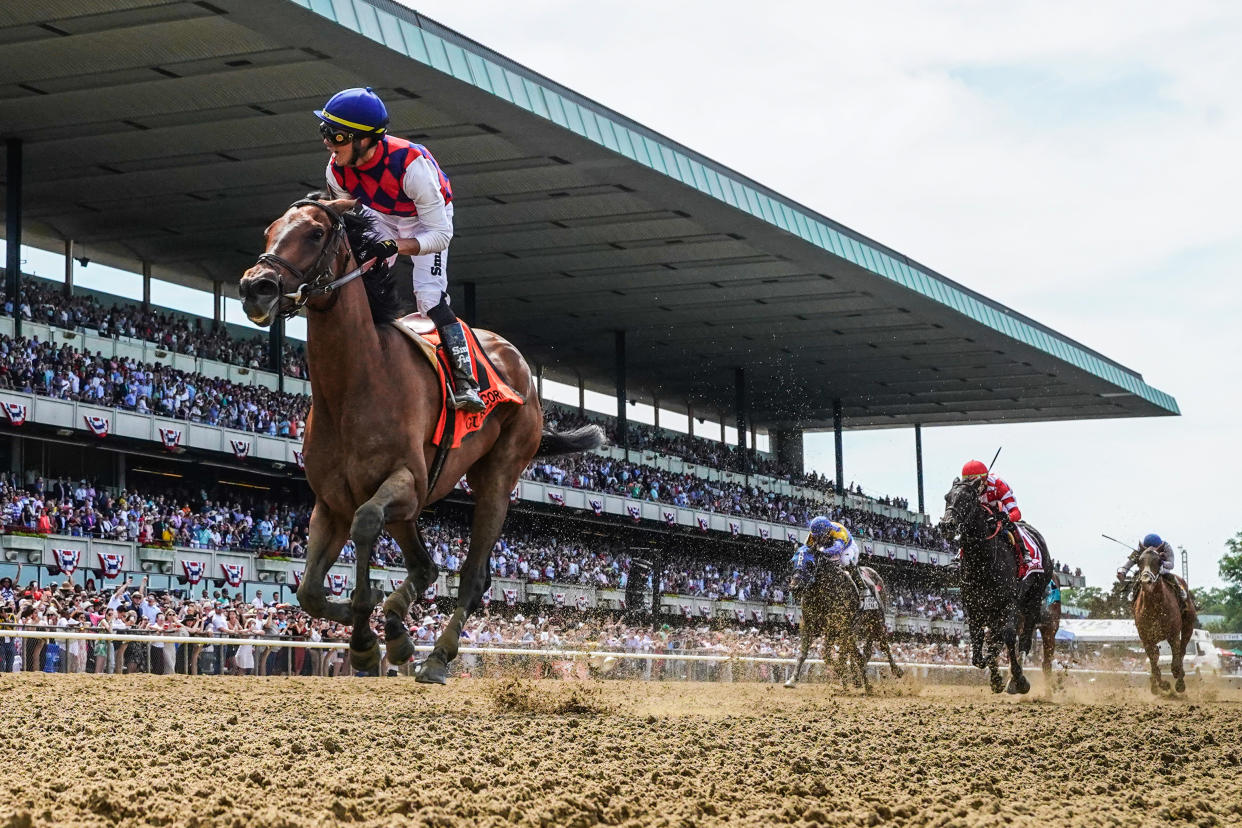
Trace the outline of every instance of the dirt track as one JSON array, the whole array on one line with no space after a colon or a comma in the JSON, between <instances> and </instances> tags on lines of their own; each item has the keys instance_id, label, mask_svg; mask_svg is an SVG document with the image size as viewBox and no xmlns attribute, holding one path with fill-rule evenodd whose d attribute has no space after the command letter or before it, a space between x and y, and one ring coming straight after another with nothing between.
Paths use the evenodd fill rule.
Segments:
<instances>
[{"instance_id":1,"label":"dirt track","mask_svg":"<svg viewBox=\"0 0 1242 828\"><path fill-rule=\"evenodd\" d=\"M1242 822L1242 704L1239 694L1194 690L1187 701L1158 701L1129 690L1053 704L991 696L980 689L906 686L874 698L844 697L817 683L792 691L765 685L516 682L458 680L446 688L427 688L405 680L84 676L0 675L4 763L0 778L0 828L45 824L287 826L336 824L466 826L877 824L1155 825L1173 821L1203 826ZM1028 760L1026 745L1036 745L1038 761Z\"/></svg>"}]
</instances>

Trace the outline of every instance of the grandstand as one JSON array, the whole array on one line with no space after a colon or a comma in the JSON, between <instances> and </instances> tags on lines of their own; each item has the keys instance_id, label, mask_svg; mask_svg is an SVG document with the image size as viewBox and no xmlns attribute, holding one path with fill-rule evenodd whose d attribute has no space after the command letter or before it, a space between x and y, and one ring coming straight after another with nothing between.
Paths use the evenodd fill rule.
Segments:
<instances>
[{"instance_id":1,"label":"grandstand","mask_svg":"<svg viewBox=\"0 0 1242 828\"><path fill-rule=\"evenodd\" d=\"M397 134L432 144L459 193L453 255L454 302L468 320L502 332L534 359L540 376L578 386L579 408L547 407L552 418L584 417L587 390L615 395L614 443L590 458L532 470L521 480L508 533L566 532L592 538L610 555L655 558L663 568L683 559L778 571L807 513L823 510L849 516L872 563L904 586L952 587L952 555L925 517L920 456L911 459L921 484L915 509L846 491L843 429L1177 414L1176 402L1125 367L426 18L386 0L214 0L210 3L80 0L72 14L35 2L0 13L5 81L0 106L6 149L7 297L21 297L0 324L7 371L0 385L0 464L28 488L38 477L88 479L111 491L226 488L233 495L304 508L309 496L298 467L307 382L279 330L258 350L254 332L225 325L221 299L253 259L258 231L296 197L321 185L324 156L306 113L342 86L372 84L390 103ZM86 568L102 570L102 555L123 557L119 571L148 572L156 589L179 589L188 566L201 564L212 580L242 567L245 594L261 589L291 600L299 562L255 551L9 531L0 574L57 567L58 552L79 552ZM77 364L192 382L247 402L232 414L164 408L59 391L52 382L11 382L21 338L37 339ZM84 294L71 280L53 287L19 274L22 242L144 274L143 298ZM149 284L158 278L214 295L214 319L182 322L165 313L161 331L99 326L102 313L61 317L55 297L152 314ZM771 593L751 599L656 590L657 605L669 615L783 623L791 609ZM621 587L496 577L493 592L519 603L564 601L612 611L625 597ZM736 425L737 446L630 423L628 402ZM835 475L826 480L803 473L802 432L830 428L838 435ZM461 490L434 517L442 523L465 520L471 499ZM608 484L605 463L645 482L635 489ZM371 579L385 589L403 570L377 565ZM455 593L451 571L437 583L438 596ZM180 330L179 349L163 334ZM773 451L754 451L762 436Z\"/></svg>"}]
</instances>

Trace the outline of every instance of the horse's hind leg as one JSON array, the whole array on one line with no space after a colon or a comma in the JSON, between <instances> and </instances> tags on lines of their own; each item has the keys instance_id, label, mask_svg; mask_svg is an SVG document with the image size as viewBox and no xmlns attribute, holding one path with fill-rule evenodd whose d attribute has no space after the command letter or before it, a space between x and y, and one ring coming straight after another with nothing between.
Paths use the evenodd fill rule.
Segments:
<instances>
[{"instance_id":1,"label":"horse's hind leg","mask_svg":"<svg viewBox=\"0 0 1242 828\"><path fill-rule=\"evenodd\" d=\"M328 599L324 583L329 569L338 557L347 537L347 531L343 521L337 521L321 504L316 504L311 514L306 557L306 570L296 592L300 606L313 617L326 619L342 623L349 623L352 617L349 601Z\"/></svg>"},{"instance_id":2,"label":"horse's hind leg","mask_svg":"<svg viewBox=\"0 0 1242 828\"><path fill-rule=\"evenodd\" d=\"M411 520L416 516L415 506L417 499L412 472L403 467L391 473L372 497L356 510L350 531L356 550L356 585L350 601L353 627L350 642L350 661L354 669L366 673L378 673L380 665L380 652L377 638L370 625L371 616L376 604L383 599L383 593L370 587L369 573L371 558L375 543L385 524L391 521Z\"/></svg>"},{"instance_id":3,"label":"horse's hind leg","mask_svg":"<svg viewBox=\"0 0 1242 828\"><path fill-rule=\"evenodd\" d=\"M510 503L509 496L526 462L520 458L534 455L535 446L528 446L529 451L519 457L514 446L499 444L467 472L467 480L476 494L469 549L461 569L456 609L437 639L432 652L419 668L417 680L423 683L447 684L448 665L457 656L461 631L468 616L478 608L488 579L488 568L492 549L500 534Z\"/></svg>"},{"instance_id":4,"label":"horse's hind leg","mask_svg":"<svg viewBox=\"0 0 1242 828\"><path fill-rule=\"evenodd\" d=\"M902 678L903 672L895 661L891 648L887 632L882 619L877 622L877 637L878 645L882 653L886 656L892 675L896 678Z\"/></svg>"},{"instance_id":5,"label":"horse's hind leg","mask_svg":"<svg viewBox=\"0 0 1242 828\"><path fill-rule=\"evenodd\" d=\"M384 602L386 652L389 663L398 666L407 663L415 654L415 647L404 622L411 603L424 593L437 576L438 571L428 552L416 520L389 523L388 529L401 548L407 571L407 576L402 583Z\"/></svg>"},{"instance_id":6,"label":"horse's hind leg","mask_svg":"<svg viewBox=\"0 0 1242 828\"><path fill-rule=\"evenodd\" d=\"M1157 695L1162 691L1168 692L1170 685L1162 679L1161 671L1159 665L1159 643L1157 639L1150 642L1144 641L1143 645L1149 660L1151 673L1149 682L1151 693Z\"/></svg>"}]
</instances>

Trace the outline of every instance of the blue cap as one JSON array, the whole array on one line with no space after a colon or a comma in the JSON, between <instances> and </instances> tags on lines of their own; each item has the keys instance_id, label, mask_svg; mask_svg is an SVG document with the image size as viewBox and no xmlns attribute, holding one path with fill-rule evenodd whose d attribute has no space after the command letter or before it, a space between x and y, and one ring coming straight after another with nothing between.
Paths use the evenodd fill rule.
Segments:
<instances>
[{"instance_id":1,"label":"blue cap","mask_svg":"<svg viewBox=\"0 0 1242 828\"><path fill-rule=\"evenodd\" d=\"M1153 548L1161 546L1163 542L1162 538L1157 534L1153 533L1148 533L1142 540L1142 545L1145 547Z\"/></svg>"},{"instance_id":2,"label":"blue cap","mask_svg":"<svg viewBox=\"0 0 1242 828\"><path fill-rule=\"evenodd\" d=\"M313 112L323 122L347 130L372 134L383 134L389 122L389 118L385 105L370 87L345 89L332 96L322 109Z\"/></svg>"}]
</instances>

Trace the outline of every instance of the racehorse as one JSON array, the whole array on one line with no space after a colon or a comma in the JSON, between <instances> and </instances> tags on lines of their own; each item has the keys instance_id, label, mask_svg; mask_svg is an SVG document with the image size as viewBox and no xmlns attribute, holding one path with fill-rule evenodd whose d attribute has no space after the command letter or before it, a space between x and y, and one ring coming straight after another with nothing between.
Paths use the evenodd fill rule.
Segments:
<instances>
[{"instance_id":1,"label":"racehorse","mask_svg":"<svg viewBox=\"0 0 1242 828\"><path fill-rule=\"evenodd\" d=\"M305 576L296 592L300 603L311 615L352 625L349 659L358 672L378 672L381 650L368 622L375 606L382 599L388 662L395 665L407 662L416 652L404 620L410 606L438 576L416 521L422 509L446 496L465 474L475 501L469 550L461 570L457 607L416 676L419 681L446 684L449 664L457 655L463 621L479 607L489 579L488 559L510 505L510 493L532 458L587 450L602 445L604 434L596 425L558 434L544 429L540 401L526 361L514 346L495 334L478 329L477 338L494 366L525 402L498 404L478 429L440 459L432 442L442 411L442 385L431 363L393 323L398 303L384 259L392 254L375 239L369 219L354 212L355 200L322 200L313 196L295 202L265 230L265 251L240 279L244 313L262 327L307 308L307 355L313 403L304 434L304 467L316 499L310 519ZM370 551L385 528L403 551L408 576L387 599L369 584ZM357 549L356 587L349 601L328 599L323 580L349 538ZM378 245L382 250L362 268L356 264Z\"/></svg>"},{"instance_id":2,"label":"racehorse","mask_svg":"<svg viewBox=\"0 0 1242 828\"><path fill-rule=\"evenodd\" d=\"M874 569L864 566L858 568L874 585L878 597L873 607L866 599L860 612L858 621L863 640L861 651L864 657L863 669L874 652L873 645L877 643L881 651L887 658L893 678L901 678L904 672L898 667L892 654L886 622L887 597L888 593L884 580Z\"/></svg>"},{"instance_id":3,"label":"racehorse","mask_svg":"<svg viewBox=\"0 0 1242 828\"><path fill-rule=\"evenodd\" d=\"M847 687L847 671L852 665L856 670L855 684L861 682L865 693L871 693L865 669L866 662L858 645L858 621L860 598L857 588L849 575L838 562L826 557L820 560L814 576L801 592L802 619L800 634L801 644L799 657L794 671L784 685L789 688L795 687L812 643L818 637L823 636L822 655L825 665L832 663L831 653L833 645L837 646L836 672L841 681L843 690Z\"/></svg>"},{"instance_id":4,"label":"racehorse","mask_svg":"<svg viewBox=\"0 0 1242 828\"><path fill-rule=\"evenodd\" d=\"M1018 618L1028 630L1036 627L1049 574L1033 573L1019 582L1014 547L1004 531L1004 522L998 514L980 501L976 489L968 482L956 480L945 497L946 509L940 526L945 535L959 535L962 552L961 567L962 597L972 644L972 665L989 670L989 684L994 693L1026 694L1031 687L1023 673L1017 646ZM1010 666L1010 680L1006 686L998 668L999 651L1002 641L1006 647ZM1051 569L1051 560L1041 537L1032 533L1041 547L1046 568Z\"/></svg>"},{"instance_id":5,"label":"racehorse","mask_svg":"<svg viewBox=\"0 0 1242 828\"><path fill-rule=\"evenodd\" d=\"M1177 693L1185 692L1183 660L1197 621L1197 613L1193 598L1188 592L1184 611L1179 611L1178 598L1173 589L1161 576L1162 557L1157 550L1148 547L1139 556L1137 577L1139 585L1133 604L1133 612L1137 629L1151 666L1150 689L1153 694L1170 691L1169 683L1163 680L1158 662L1160 641L1168 641L1171 651L1171 670L1176 681L1175 686Z\"/></svg>"}]
</instances>

